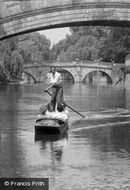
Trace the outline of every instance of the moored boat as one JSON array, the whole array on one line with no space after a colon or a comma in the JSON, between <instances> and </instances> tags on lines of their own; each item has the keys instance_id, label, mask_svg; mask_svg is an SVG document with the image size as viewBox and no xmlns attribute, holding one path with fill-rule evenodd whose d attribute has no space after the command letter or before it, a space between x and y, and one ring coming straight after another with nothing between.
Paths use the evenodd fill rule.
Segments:
<instances>
[{"instance_id":1,"label":"moored boat","mask_svg":"<svg viewBox=\"0 0 130 190\"><path fill-rule=\"evenodd\" d=\"M68 111L66 115L66 112L48 112L47 114L43 115L38 115L38 118L36 119L35 126L35 131L36 133L49 134L59 134L64 132L68 130L69 128L69 116Z\"/></svg>"}]
</instances>

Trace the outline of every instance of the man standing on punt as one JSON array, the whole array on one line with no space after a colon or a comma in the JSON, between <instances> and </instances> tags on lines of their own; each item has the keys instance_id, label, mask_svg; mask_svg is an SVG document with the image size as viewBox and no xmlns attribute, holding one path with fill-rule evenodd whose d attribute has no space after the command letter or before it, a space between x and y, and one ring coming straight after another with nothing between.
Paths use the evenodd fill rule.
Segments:
<instances>
[{"instance_id":1,"label":"man standing on punt","mask_svg":"<svg viewBox=\"0 0 130 190\"><path fill-rule=\"evenodd\" d=\"M50 70L51 75L50 78L50 83L51 85L47 88L45 89L46 93L49 89L52 89L51 102L51 103L54 107L55 110L56 107L56 102L58 107L58 105L63 103L64 104L63 89L62 82L62 78L60 73L56 71L55 67L51 67Z\"/></svg>"}]
</instances>

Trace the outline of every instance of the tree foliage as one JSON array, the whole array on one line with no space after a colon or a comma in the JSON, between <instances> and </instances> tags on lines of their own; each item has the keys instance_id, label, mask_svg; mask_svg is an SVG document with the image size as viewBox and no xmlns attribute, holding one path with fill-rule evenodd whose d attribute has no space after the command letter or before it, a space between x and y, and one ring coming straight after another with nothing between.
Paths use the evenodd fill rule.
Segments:
<instances>
[{"instance_id":1,"label":"tree foliage","mask_svg":"<svg viewBox=\"0 0 130 190\"><path fill-rule=\"evenodd\" d=\"M7 40L2 42L1 49L3 61L3 69L5 70L8 77L9 78L12 80L14 80L18 78L20 76L22 68L23 59L20 53L19 54L18 46L18 42L17 38L11 38Z\"/></svg>"},{"instance_id":2,"label":"tree foliage","mask_svg":"<svg viewBox=\"0 0 130 190\"><path fill-rule=\"evenodd\" d=\"M0 81L2 84L6 83L8 79L7 76L6 72L5 71L1 65L0 66Z\"/></svg>"},{"instance_id":3,"label":"tree foliage","mask_svg":"<svg viewBox=\"0 0 130 190\"><path fill-rule=\"evenodd\" d=\"M81 60L93 60L98 59L100 45L100 41L105 37L107 31L103 28L96 26L98 27L86 26L81 26L79 27L74 27L70 28L71 34L66 36L66 39L61 41L53 47L53 49L55 52L56 57L62 61L73 61L77 58Z\"/></svg>"},{"instance_id":4,"label":"tree foliage","mask_svg":"<svg viewBox=\"0 0 130 190\"><path fill-rule=\"evenodd\" d=\"M50 40L46 39L46 37L45 36L38 33L30 33L32 34L27 34L19 37L19 48L20 52L22 55L24 60L24 64L29 63L31 63L37 61L49 61L51 58L51 52L50 47L51 43Z\"/></svg>"},{"instance_id":5,"label":"tree foliage","mask_svg":"<svg viewBox=\"0 0 130 190\"><path fill-rule=\"evenodd\" d=\"M113 27L93 26L82 26L78 27L70 27L71 35L67 35L65 39L61 41L53 47L53 51L55 52L55 57L61 60L62 61L72 61L76 59L77 58L84 61L89 60L95 60L99 59L103 61L109 62L113 61L117 63L123 63L127 54L130 53L130 30L129 28L117 27Z\"/></svg>"},{"instance_id":6,"label":"tree foliage","mask_svg":"<svg viewBox=\"0 0 130 190\"><path fill-rule=\"evenodd\" d=\"M45 36L38 33L32 33L19 36L5 40L0 43L0 58L3 62L1 74L3 72L2 76L5 76L11 80L15 80L21 76L22 69L24 64L37 62L42 63L52 62L57 60L64 61L73 61L77 60L86 61L93 61L99 59L103 61L109 62L113 61L117 63L122 63L125 61L125 57L130 53L130 28L115 27L91 26L80 26L70 28L71 34L66 36L66 38L60 41L51 48L51 42Z\"/></svg>"},{"instance_id":7,"label":"tree foliage","mask_svg":"<svg viewBox=\"0 0 130 190\"><path fill-rule=\"evenodd\" d=\"M11 80L16 80L20 78L21 76L22 71L23 67L24 64L37 62L37 61L41 62L48 61L53 57L53 53L50 48L50 44L51 44L50 40L46 39L47 38L43 35L38 34L40 33L32 33L24 35L23 35L8 39L1 42L0 43L0 60L4 61L3 62L2 68L3 68L5 72L7 77Z\"/></svg>"},{"instance_id":8,"label":"tree foliage","mask_svg":"<svg viewBox=\"0 0 130 190\"><path fill-rule=\"evenodd\" d=\"M114 62L116 62L123 63L127 54L130 52L130 29L128 28L111 27L109 30L109 34L108 34L107 38L105 38L102 42L100 47L100 51L99 55L106 61L109 61L114 60Z\"/></svg>"}]
</instances>

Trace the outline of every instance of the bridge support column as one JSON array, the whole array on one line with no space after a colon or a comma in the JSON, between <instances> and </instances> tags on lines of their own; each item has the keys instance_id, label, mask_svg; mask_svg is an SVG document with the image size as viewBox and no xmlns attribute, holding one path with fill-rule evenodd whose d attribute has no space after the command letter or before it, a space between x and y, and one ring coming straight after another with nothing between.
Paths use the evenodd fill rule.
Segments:
<instances>
[{"instance_id":1,"label":"bridge support column","mask_svg":"<svg viewBox=\"0 0 130 190\"><path fill-rule=\"evenodd\" d=\"M76 71L74 75L74 79L75 83L82 83L82 67L78 66L76 66L75 71Z\"/></svg>"}]
</instances>

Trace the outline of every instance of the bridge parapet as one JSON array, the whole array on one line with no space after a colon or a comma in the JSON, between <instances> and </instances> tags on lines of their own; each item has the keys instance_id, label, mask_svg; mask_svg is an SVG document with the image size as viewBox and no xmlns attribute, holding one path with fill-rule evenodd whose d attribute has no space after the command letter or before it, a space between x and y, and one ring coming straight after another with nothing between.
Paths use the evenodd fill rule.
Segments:
<instances>
[{"instance_id":1,"label":"bridge parapet","mask_svg":"<svg viewBox=\"0 0 130 190\"><path fill-rule=\"evenodd\" d=\"M72 67L76 66L74 67L88 67L86 66L91 67L96 67L103 68L101 67L108 68L112 69L113 67L113 63L103 62L95 62L93 61L79 62L78 63L74 61L72 62L61 62L45 63L36 63L38 62L26 64L25 63L24 68L35 67L53 67L51 66L58 67L65 67L65 66L69 67L73 66Z\"/></svg>"}]
</instances>

